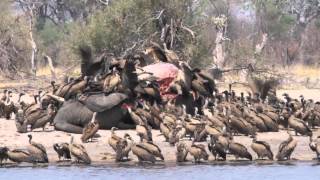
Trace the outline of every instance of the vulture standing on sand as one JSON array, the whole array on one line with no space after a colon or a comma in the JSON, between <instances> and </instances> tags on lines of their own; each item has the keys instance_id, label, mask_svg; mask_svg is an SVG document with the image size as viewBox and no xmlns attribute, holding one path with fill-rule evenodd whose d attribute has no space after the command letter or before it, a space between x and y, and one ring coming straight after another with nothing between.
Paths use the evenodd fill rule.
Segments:
<instances>
[{"instance_id":1,"label":"vulture standing on sand","mask_svg":"<svg viewBox=\"0 0 320 180\"><path fill-rule=\"evenodd\" d=\"M83 145L79 144L77 144L73 143L73 136L71 136L70 145L69 143L69 148L71 155L75 158L77 163L82 162L85 164L91 164L91 159L88 154L86 150Z\"/></svg>"},{"instance_id":2,"label":"vulture standing on sand","mask_svg":"<svg viewBox=\"0 0 320 180\"><path fill-rule=\"evenodd\" d=\"M32 135L30 134L28 135L29 139L29 144L30 144L27 149L28 149L28 150L33 157L35 162L36 161L38 163L46 163L50 162L48 160L47 152L45 148L42 144L34 142L33 140L32 142Z\"/></svg>"},{"instance_id":3,"label":"vulture standing on sand","mask_svg":"<svg viewBox=\"0 0 320 180\"><path fill-rule=\"evenodd\" d=\"M316 140L312 140L312 136L310 136L310 141L309 146L312 151L316 153L316 157L319 161L320 159L320 141L319 143L320 136L318 136Z\"/></svg>"},{"instance_id":4,"label":"vulture standing on sand","mask_svg":"<svg viewBox=\"0 0 320 180\"><path fill-rule=\"evenodd\" d=\"M188 145L187 150L194 158L194 162L196 163L198 163L202 160L200 159L207 160L208 160L209 155L207 153L205 149L205 146L202 144L195 144L193 139L191 146L189 146Z\"/></svg>"},{"instance_id":5,"label":"vulture standing on sand","mask_svg":"<svg viewBox=\"0 0 320 180\"><path fill-rule=\"evenodd\" d=\"M62 157L63 159L64 160L71 160L71 156L69 148L69 144L67 143L59 143L61 144L55 143L53 146L54 149L58 155L59 161L60 161Z\"/></svg>"},{"instance_id":6,"label":"vulture standing on sand","mask_svg":"<svg viewBox=\"0 0 320 180\"><path fill-rule=\"evenodd\" d=\"M231 141L228 146L228 152L233 155L235 156L236 160L240 157L241 158L245 158L250 160L251 162L252 160L252 155L248 152L247 148L243 145L242 144Z\"/></svg>"},{"instance_id":7,"label":"vulture standing on sand","mask_svg":"<svg viewBox=\"0 0 320 180\"><path fill-rule=\"evenodd\" d=\"M93 116L91 122L90 122L84 127L82 136L81 137L81 141L84 143L86 143L90 138L92 142L92 139L97 132L98 132L99 128L99 124L96 120L96 117L97 113L95 112L94 111Z\"/></svg>"},{"instance_id":8,"label":"vulture standing on sand","mask_svg":"<svg viewBox=\"0 0 320 180\"><path fill-rule=\"evenodd\" d=\"M267 142L263 141L257 141L256 136L254 136L251 146L252 150L257 154L259 160L260 159L264 159L262 158L266 157L270 160L273 160L273 154L271 150L270 146Z\"/></svg>"},{"instance_id":9,"label":"vulture standing on sand","mask_svg":"<svg viewBox=\"0 0 320 180\"><path fill-rule=\"evenodd\" d=\"M278 152L276 156L276 157L278 160L279 161L289 160L291 159L291 155L294 150L295 149L297 145L297 141L293 139L291 134L290 134L288 130L287 132L289 136L289 138L281 143L279 146Z\"/></svg>"}]
</instances>

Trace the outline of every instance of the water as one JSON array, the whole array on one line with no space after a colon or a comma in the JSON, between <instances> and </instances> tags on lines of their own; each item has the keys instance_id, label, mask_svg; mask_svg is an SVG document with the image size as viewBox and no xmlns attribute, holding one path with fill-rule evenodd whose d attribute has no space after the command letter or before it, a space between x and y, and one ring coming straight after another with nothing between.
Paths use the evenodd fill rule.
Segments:
<instances>
[{"instance_id":1,"label":"water","mask_svg":"<svg viewBox=\"0 0 320 180\"><path fill-rule=\"evenodd\" d=\"M128 179L132 180L137 179L147 180L154 179L158 180L179 179L184 179L182 180L190 179L195 180L199 179L204 180L208 179L212 180L214 179L235 180L239 179L244 180L248 180L267 179L271 180L275 179L292 180L309 180L320 179L320 167L318 164L304 163L298 163L293 165L282 165L278 164L260 165L255 164L245 165L216 165L170 166L149 166L145 167L139 166L132 167L132 166L127 167L98 166L83 167L79 166L68 166L66 167L58 166L38 167L0 168L0 180L14 180L18 179L21 180L34 179L61 180L68 179L85 180L100 179L117 180Z\"/></svg>"}]
</instances>

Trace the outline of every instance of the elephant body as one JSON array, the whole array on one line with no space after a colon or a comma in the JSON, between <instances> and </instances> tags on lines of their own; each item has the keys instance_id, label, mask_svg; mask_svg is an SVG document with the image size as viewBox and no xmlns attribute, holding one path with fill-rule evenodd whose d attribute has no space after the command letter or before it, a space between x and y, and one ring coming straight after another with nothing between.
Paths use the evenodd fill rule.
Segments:
<instances>
[{"instance_id":1,"label":"elephant body","mask_svg":"<svg viewBox=\"0 0 320 180\"><path fill-rule=\"evenodd\" d=\"M85 105L76 100L70 100L65 102L58 112L54 120L54 125L56 130L65 131L65 132L81 134L85 125L91 121L93 115L93 111L89 110ZM128 113L126 109L121 108L121 104L120 104L101 112L97 113L96 119L99 123L100 129L110 129L113 127L117 127L121 129L128 129L135 128L134 123L130 119Z\"/></svg>"}]
</instances>

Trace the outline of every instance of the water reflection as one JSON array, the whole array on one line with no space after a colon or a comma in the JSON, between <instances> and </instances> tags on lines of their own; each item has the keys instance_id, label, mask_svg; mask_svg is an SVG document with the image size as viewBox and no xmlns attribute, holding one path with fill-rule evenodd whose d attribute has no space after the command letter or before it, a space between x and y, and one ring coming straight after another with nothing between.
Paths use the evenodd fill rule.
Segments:
<instances>
[{"instance_id":1,"label":"water reflection","mask_svg":"<svg viewBox=\"0 0 320 180\"><path fill-rule=\"evenodd\" d=\"M54 180L75 179L79 180L98 179L128 179L132 180L137 179L166 179L190 179L194 180L199 179L228 179L233 180L242 179L246 180L267 179L281 179L300 180L303 176L303 180L314 179L319 179L320 175L319 167L320 163L318 162L307 163L295 162L284 163L284 162L277 163L269 162L256 162L248 164L244 164L244 162L238 162L230 164L226 163L190 165L190 164L177 165L173 164L151 165L143 165L139 164L131 165L123 164L99 166L98 165L88 166L66 166L64 165L35 167L21 166L13 168L0 168L0 179L3 180L19 179L23 180L28 179L45 179Z\"/></svg>"}]
</instances>

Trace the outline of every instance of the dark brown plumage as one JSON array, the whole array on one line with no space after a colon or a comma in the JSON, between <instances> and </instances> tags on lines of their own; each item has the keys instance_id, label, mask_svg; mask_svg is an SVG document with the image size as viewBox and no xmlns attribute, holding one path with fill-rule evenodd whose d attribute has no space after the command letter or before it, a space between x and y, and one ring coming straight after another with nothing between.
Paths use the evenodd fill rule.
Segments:
<instances>
[{"instance_id":1,"label":"dark brown plumage","mask_svg":"<svg viewBox=\"0 0 320 180\"><path fill-rule=\"evenodd\" d=\"M196 163L198 163L202 160L200 159L207 160L208 160L209 155L207 153L205 149L205 146L202 144L195 144L193 139L191 146L187 147L188 152L194 157L194 162Z\"/></svg>"},{"instance_id":2,"label":"dark brown plumage","mask_svg":"<svg viewBox=\"0 0 320 180\"><path fill-rule=\"evenodd\" d=\"M279 146L278 152L276 156L276 157L278 160L279 161L289 160L291 159L291 155L297 145L297 141L292 138L292 137L288 130L287 132L289 136L289 138L281 143Z\"/></svg>"},{"instance_id":3,"label":"dark brown plumage","mask_svg":"<svg viewBox=\"0 0 320 180\"><path fill-rule=\"evenodd\" d=\"M252 142L251 147L256 154L257 154L259 160L260 159L264 159L262 158L266 157L271 160L273 160L273 154L271 150L270 146L267 142L263 141L258 141L257 142L256 137L254 137Z\"/></svg>"},{"instance_id":4,"label":"dark brown plumage","mask_svg":"<svg viewBox=\"0 0 320 180\"><path fill-rule=\"evenodd\" d=\"M54 149L58 155L59 161L60 161L62 157L63 159L64 160L71 160L71 154L69 148L69 144L67 143L59 143L61 144L55 143L53 146Z\"/></svg>"},{"instance_id":5,"label":"dark brown plumage","mask_svg":"<svg viewBox=\"0 0 320 180\"><path fill-rule=\"evenodd\" d=\"M129 160L128 155L129 157L129 153L131 150L131 148L133 144L133 142L129 134L126 133L124 136L124 139L117 141L116 148L116 161L120 161Z\"/></svg>"},{"instance_id":6,"label":"dark brown plumage","mask_svg":"<svg viewBox=\"0 0 320 180\"><path fill-rule=\"evenodd\" d=\"M6 147L0 147L0 166L4 165L3 164L3 161L6 161L8 158L7 152L10 150Z\"/></svg>"},{"instance_id":7,"label":"dark brown plumage","mask_svg":"<svg viewBox=\"0 0 320 180\"><path fill-rule=\"evenodd\" d=\"M228 146L228 150L230 154L233 154L236 158L237 160L240 156L240 158L245 158L250 160L251 162L252 158L252 155L248 152L247 148L243 145L242 144L231 141Z\"/></svg>"}]
</instances>

